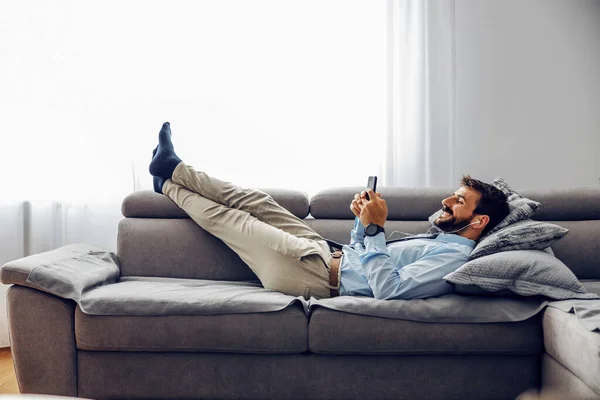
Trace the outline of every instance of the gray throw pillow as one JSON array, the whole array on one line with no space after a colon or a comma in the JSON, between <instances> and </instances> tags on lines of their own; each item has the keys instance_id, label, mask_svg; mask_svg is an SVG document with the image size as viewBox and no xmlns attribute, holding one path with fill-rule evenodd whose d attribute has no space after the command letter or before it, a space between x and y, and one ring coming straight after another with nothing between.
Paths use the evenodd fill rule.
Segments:
<instances>
[{"instance_id":1,"label":"gray throw pillow","mask_svg":"<svg viewBox=\"0 0 600 400\"><path fill-rule=\"evenodd\" d=\"M455 293L478 294L474 288L482 289L495 295L504 295L509 291L518 295L525 296L542 295L556 300L573 299L595 299L600 297L593 293L588 293L570 269L558 259L544 251L536 250L518 250L498 253L476 259L468 262L455 271L445 276L445 280L455 285Z\"/></svg>"},{"instance_id":2,"label":"gray throw pillow","mask_svg":"<svg viewBox=\"0 0 600 400\"><path fill-rule=\"evenodd\" d=\"M495 179L489 183L497 188L507 195L507 200L510 211L508 216L501 221L492 229L479 239L482 239L516 222L530 218L540 206L540 203L522 196L511 188L501 177Z\"/></svg>"},{"instance_id":3,"label":"gray throw pillow","mask_svg":"<svg viewBox=\"0 0 600 400\"><path fill-rule=\"evenodd\" d=\"M504 289L492 292L484 289L474 284L454 284L454 293L465 296L477 296L500 297L519 297L519 295L507 289Z\"/></svg>"},{"instance_id":4,"label":"gray throw pillow","mask_svg":"<svg viewBox=\"0 0 600 400\"><path fill-rule=\"evenodd\" d=\"M522 221L516 222L479 240L474 249L469 256L469 260L473 260L477 258L496 253L514 250L541 250L548 247L565 236L569 230L558 225L528 219Z\"/></svg>"}]
</instances>

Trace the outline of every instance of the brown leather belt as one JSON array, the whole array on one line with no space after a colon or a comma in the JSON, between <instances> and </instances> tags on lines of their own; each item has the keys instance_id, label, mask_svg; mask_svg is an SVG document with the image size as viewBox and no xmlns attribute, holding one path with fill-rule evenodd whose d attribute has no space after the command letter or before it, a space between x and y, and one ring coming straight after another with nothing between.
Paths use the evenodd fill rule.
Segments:
<instances>
[{"instance_id":1,"label":"brown leather belt","mask_svg":"<svg viewBox=\"0 0 600 400\"><path fill-rule=\"evenodd\" d=\"M333 258L330 266L329 273L329 282L330 286L335 287L339 287L338 276L339 278L339 272L341 261L343 254L341 250L338 250L331 254ZM330 296L335 297L339 296L339 289L330 289Z\"/></svg>"}]
</instances>

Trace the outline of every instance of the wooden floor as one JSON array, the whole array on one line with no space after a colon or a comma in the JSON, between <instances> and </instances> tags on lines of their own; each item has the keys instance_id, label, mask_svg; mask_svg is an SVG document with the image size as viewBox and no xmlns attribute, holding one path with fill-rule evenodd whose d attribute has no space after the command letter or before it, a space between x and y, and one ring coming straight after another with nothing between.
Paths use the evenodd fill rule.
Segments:
<instances>
[{"instance_id":1,"label":"wooden floor","mask_svg":"<svg viewBox=\"0 0 600 400\"><path fill-rule=\"evenodd\" d=\"M14 369L13 364L10 348L6 347L7 348L0 348L0 394L18 394L19 392Z\"/></svg>"}]
</instances>

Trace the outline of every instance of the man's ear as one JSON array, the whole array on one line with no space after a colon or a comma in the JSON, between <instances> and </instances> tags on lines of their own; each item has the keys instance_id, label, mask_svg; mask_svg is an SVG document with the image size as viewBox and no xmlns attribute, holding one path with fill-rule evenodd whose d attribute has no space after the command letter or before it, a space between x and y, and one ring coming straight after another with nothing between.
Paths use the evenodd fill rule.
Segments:
<instances>
[{"instance_id":1,"label":"man's ear","mask_svg":"<svg viewBox=\"0 0 600 400\"><path fill-rule=\"evenodd\" d=\"M478 221L478 223L474 225L471 226L478 229L484 229L487 224L489 223L490 219L488 215L479 215L474 218L474 221Z\"/></svg>"}]
</instances>

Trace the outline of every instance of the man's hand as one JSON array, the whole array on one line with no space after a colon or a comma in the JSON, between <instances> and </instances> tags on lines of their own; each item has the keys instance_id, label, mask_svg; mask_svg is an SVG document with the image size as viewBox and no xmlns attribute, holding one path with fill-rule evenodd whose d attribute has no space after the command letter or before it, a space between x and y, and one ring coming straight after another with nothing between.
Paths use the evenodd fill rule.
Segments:
<instances>
[{"instance_id":1,"label":"man's hand","mask_svg":"<svg viewBox=\"0 0 600 400\"><path fill-rule=\"evenodd\" d=\"M383 227L387 218L388 212L386 201L382 199L380 193L375 193L371 188L366 191L369 195L370 200L366 200L366 196L362 198L363 191L360 197L360 212L358 216L361 222L365 227L371 223L373 223ZM356 201L356 194L355 199Z\"/></svg>"},{"instance_id":2,"label":"man's hand","mask_svg":"<svg viewBox=\"0 0 600 400\"><path fill-rule=\"evenodd\" d=\"M362 208L364 204L363 201L366 202L366 192L363 191L361 194L356 193L352 202L351 203L350 208L353 213L356 217L360 217L360 215Z\"/></svg>"}]
</instances>

